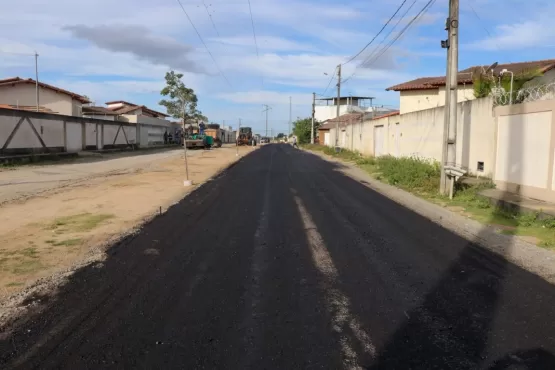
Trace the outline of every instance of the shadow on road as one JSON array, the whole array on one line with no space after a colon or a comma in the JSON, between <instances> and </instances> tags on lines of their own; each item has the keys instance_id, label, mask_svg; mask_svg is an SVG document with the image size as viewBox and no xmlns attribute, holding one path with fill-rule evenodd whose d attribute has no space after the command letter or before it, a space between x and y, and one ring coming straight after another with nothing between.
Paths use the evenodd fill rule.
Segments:
<instances>
[{"instance_id":1,"label":"shadow on road","mask_svg":"<svg viewBox=\"0 0 555 370\"><path fill-rule=\"evenodd\" d=\"M342 289L350 298L356 314L364 324L365 329L375 341L378 352L375 358L361 357L360 366L371 369L501 369L520 368L533 369L553 369L555 362L555 327L549 318L555 315L555 293L552 286L537 276L509 262L503 257L481 247L473 241L466 240L361 184L341 172L343 165L325 161L312 154L304 153L298 169L311 183L311 189L303 191L301 181L297 182L297 188L316 224L344 283ZM486 228L476 236L476 240L486 240ZM506 241L512 245L513 237L507 236Z\"/></svg>"}]
</instances>

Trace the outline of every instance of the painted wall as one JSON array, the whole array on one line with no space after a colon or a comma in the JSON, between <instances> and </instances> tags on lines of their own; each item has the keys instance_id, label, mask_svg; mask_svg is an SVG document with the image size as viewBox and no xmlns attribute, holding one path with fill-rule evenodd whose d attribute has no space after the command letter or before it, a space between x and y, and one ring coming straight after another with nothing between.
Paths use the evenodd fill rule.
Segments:
<instances>
[{"instance_id":1,"label":"painted wall","mask_svg":"<svg viewBox=\"0 0 555 370\"><path fill-rule=\"evenodd\" d=\"M415 156L432 160L441 161L444 119L444 106L432 109L419 111L378 119L361 122L354 122L341 129L345 138L345 148L369 155L375 155L375 145L380 145L383 154L400 157L405 156ZM456 164L473 173L477 172L478 162L483 162L485 168L479 175L492 176L494 170L495 154L495 118L493 114L491 97L458 104L457 147ZM331 128L330 133L331 145L335 144L335 129ZM377 138L373 137L376 131L383 137ZM374 129L383 125L383 129Z\"/></svg>"},{"instance_id":2,"label":"painted wall","mask_svg":"<svg viewBox=\"0 0 555 370\"><path fill-rule=\"evenodd\" d=\"M69 115L77 115L81 105L81 103L76 100L72 100L71 96L57 92L52 90L39 87L39 105L50 109L58 114ZM27 105L31 106L36 105L36 97L35 86L30 84L15 84L14 86L8 85L4 86L0 86L0 104L21 105Z\"/></svg>"},{"instance_id":3,"label":"painted wall","mask_svg":"<svg viewBox=\"0 0 555 370\"><path fill-rule=\"evenodd\" d=\"M441 87L438 89L412 90L408 91L400 91L400 113L402 114L444 106L445 102L445 87ZM458 102L473 100L475 99L473 92L473 85L459 85L458 90Z\"/></svg>"},{"instance_id":4,"label":"painted wall","mask_svg":"<svg viewBox=\"0 0 555 370\"><path fill-rule=\"evenodd\" d=\"M496 138L496 160L494 181L499 189L544 201L555 202L555 139L553 135L555 131L555 100L540 100L535 102L496 107L495 111L498 127Z\"/></svg>"}]
</instances>

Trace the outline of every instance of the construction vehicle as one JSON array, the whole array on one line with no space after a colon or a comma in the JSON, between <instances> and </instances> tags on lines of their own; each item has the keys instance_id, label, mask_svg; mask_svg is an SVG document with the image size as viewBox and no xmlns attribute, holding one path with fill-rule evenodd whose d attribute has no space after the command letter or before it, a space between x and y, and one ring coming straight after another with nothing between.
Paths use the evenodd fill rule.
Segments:
<instances>
[{"instance_id":1,"label":"construction vehicle","mask_svg":"<svg viewBox=\"0 0 555 370\"><path fill-rule=\"evenodd\" d=\"M211 137L213 140L213 146L219 149L222 145L220 125L218 124L208 124L206 129L204 131L205 135Z\"/></svg>"},{"instance_id":2,"label":"construction vehicle","mask_svg":"<svg viewBox=\"0 0 555 370\"><path fill-rule=\"evenodd\" d=\"M253 128L247 127L240 127L237 138L237 145L241 146L242 145L256 145L256 142L253 136L252 129Z\"/></svg>"}]
</instances>

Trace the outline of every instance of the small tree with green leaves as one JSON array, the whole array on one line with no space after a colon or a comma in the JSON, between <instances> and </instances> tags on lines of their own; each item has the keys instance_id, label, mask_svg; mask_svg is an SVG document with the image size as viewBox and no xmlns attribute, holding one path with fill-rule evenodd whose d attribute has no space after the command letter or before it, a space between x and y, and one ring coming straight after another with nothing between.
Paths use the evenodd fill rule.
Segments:
<instances>
[{"instance_id":1,"label":"small tree with green leaves","mask_svg":"<svg viewBox=\"0 0 555 370\"><path fill-rule=\"evenodd\" d=\"M305 119L300 119L294 122L293 123L293 133L297 138L299 144L303 144L310 143L311 135L312 118L303 118ZM316 119L314 122L314 137L316 136L316 132L320 124Z\"/></svg>"},{"instance_id":2,"label":"small tree with green leaves","mask_svg":"<svg viewBox=\"0 0 555 370\"><path fill-rule=\"evenodd\" d=\"M482 73L481 71L474 71L473 84L475 98L481 98L489 95L494 87L500 87L508 94L510 94L511 88L511 73L506 73L501 76L496 77L496 79L490 75ZM541 76L543 74L537 69L527 69L514 74L512 90L513 97L514 102L520 91L526 83L537 77ZM498 86L497 82L498 80L499 86Z\"/></svg>"},{"instance_id":3,"label":"small tree with green leaves","mask_svg":"<svg viewBox=\"0 0 555 370\"><path fill-rule=\"evenodd\" d=\"M166 86L161 91L161 95L170 98L161 100L159 104L166 107L168 114L178 119L182 119L186 122L191 121L207 121L207 119L197 108L198 99L193 89L187 87L181 79L184 75L180 73L175 73L173 70L165 74Z\"/></svg>"}]
</instances>

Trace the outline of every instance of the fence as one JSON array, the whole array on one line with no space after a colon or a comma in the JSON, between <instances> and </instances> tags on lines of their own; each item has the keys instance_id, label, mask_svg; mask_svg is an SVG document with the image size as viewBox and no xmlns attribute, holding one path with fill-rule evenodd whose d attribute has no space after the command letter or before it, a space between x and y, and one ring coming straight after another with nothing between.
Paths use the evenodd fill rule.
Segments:
<instances>
[{"instance_id":1,"label":"fence","mask_svg":"<svg viewBox=\"0 0 555 370\"><path fill-rule=\"evenodd\" d=\"M0 155L10 155L36 153L74 152L83 150L104 149L132 146L146 147L163 143L163 138L158 141L157 136L163 137L165 127L143 124L62 115L6 109L0 109ZM153 140L149 134L153 129L157 132Z\"/></svg>"},{"instance_id":2,"label":"fence","mask_svg":"<svg viewBox=\"0 0 555 370\"><path fill-rule=\"evenodd\" d=\"M532 85L513 92L507 91L503 88L499 88L492 90L491 95L493 98L495 106L501 106L513 104L518 104L536 101L555 99L555 82L549 82L551 83Z\"/></svg>"}]
</instances>

